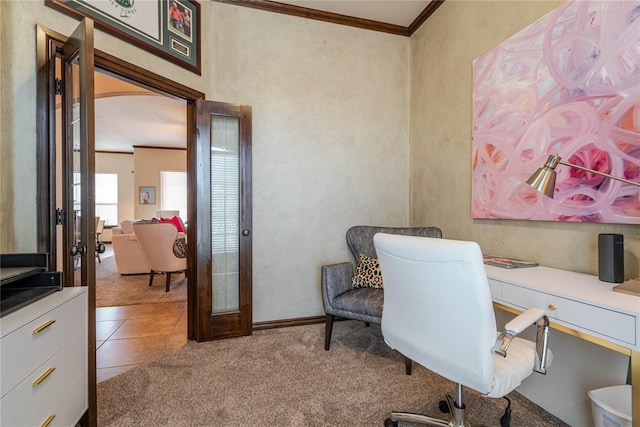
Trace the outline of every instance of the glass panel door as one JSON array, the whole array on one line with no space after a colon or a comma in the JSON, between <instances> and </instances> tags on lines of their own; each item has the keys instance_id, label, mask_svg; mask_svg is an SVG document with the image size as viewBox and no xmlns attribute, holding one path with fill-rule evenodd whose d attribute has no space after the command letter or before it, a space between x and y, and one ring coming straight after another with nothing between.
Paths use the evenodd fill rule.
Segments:
<instances>
[{"instance_id":1,"label":"glass panel door","mask_svg":"<svg viewBox=\"0 0 640 427\"><path fill-rule=\"evenodd\" d=\"M212 282L213 286L212 313L218 313L239 311L239 167L238 163L239 121L237 117L228 117L211 115L212 138L211 143L211 234L213 269Z\"/></svg>"},{"instance_id":2,"label":"glass panel door","mask_svg":"<svg viewBox=\"0 0 640 427\"><path fill-rule=\"evenodd\" d=\"M94 70L93 53L93 22L84 19L78 27L63 46L62 53L64 64L64 93L63 114L64 120L65 182L63 198L67 215L66 246L65 251L69 257L63 276L66 286L89 286L93 288L95 284L95 265L94 258L95 244L94 159L94 100L93 77Z\"/></svg>"},{"instance_id":3,"label":"glass panel door","mask_svg":"<svg viewBox=\"0 0 640 427\"><path fill-rule=\"evenodd\" d=\"M190 171L190 179L194 180L197 192L193 209L198 215L190 215L188 236L194 265L197 301L197 313L195 317L196 340L201 341L247 335L252 334L251 188L251 107L200 100L196 104L198 137L193 163L196 167Z\"/></svg>"},{"instance_id":4,"label":"glass panel door","mask_svg":"<svg viewBox=\"0 0 640 427\"><path fill-rule=\"evenodd\" d=\"M71 186L70 197L71 208L70 210L72 221L70 224L73 231L73 236L70 254L73 258L73 284L76 286L81 286L83 282L82 271L82 267L84 256L88 249L87 244L88 240L88 236L83 236L82 231L82 209L83 183L81 165L82 148L81 139L80 97L78 80L79 65L77 60L69 65L68 73L70 71L72 77L71 98L71 104L69 108L71 116L68 125L70 149L70 160L68 164L71 175Z\"/></svg>"}]
</instances>

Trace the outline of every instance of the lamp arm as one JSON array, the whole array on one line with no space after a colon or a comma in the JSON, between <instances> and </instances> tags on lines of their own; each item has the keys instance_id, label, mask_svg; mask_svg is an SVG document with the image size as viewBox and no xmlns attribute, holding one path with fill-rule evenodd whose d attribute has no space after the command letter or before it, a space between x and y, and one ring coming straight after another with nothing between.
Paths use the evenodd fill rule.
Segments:
<instances>
[{"instance_id":1,"label":"lamp arm","mask_svg":"<svg viewBox=\"0 0 640 427\"><path fill-rule=\"evenodd\" d=\"M560 164L571 167L589 172L609 178L637 186L640 186L640 182L637 182L629 180L609 174L591 169L577 165L566 162L562 160L558 160Z\"/></svg>"}]
</instances>

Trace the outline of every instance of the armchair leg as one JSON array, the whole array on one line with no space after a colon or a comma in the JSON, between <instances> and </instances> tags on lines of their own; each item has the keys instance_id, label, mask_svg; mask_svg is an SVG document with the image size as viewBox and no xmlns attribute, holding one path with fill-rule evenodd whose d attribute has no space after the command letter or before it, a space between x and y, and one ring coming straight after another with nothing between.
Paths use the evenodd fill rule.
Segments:
<instances>
[{"instance_id":1,"label":"armchair leg","mask_svg":"<svg viewBox=\"0 0 640 427\"><path fill-rule=\"evenodd\" d=\"M166 272L166 285L165 292L169 292L170 286L170 284L171 272Z\"/></svg>"},{"instance_id":2,"label":"armchair leg","mask_svg":"<svg viewBox=\"0 0 640 427\"><path fill-rule=\"evenodd\" d=\"M150 275L149 286L152 286L154 275L155 272L152 270L151 269Z\"/></svg>"},{"instance_id":3,"label":"armchair leg","mask_svg":"<svg viewBox=\"0 0 640 427\"><path fill-rule=\"evenodd\" d=\"M329 350L330 346L334 316L331 314L327 314L326 316L325 337L325 345L324 349L327 351Z\"/></svg>"},{"instance_id":4,"label":"armchair leg","mask_svg":"<svg viewBox=\"0 0 640 427\"><path fill-rule=\"evenodd\" d=\"M405 371L406 375L411 375L412 373L412 360L405 356L403 356L405 361Z\"/></svg>"}]
</instances>

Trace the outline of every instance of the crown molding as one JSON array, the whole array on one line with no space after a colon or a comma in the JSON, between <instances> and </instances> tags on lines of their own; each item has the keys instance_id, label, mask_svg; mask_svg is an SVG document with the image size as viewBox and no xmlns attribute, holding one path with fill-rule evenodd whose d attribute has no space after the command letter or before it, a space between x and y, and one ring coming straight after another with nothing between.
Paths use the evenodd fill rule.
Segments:
<instances>
[{"instance_id":1,"label":"crown molding","mask_svg":"<svg viewBox=\"0 0 640 427\"><path fill-rule=\"evenodd\" d=\"M288 4L267 0L213 0L222 3L231 4L241 6L299 17L365 29L375 31L383 32L408 37L419 28L445 0L432 0L427 6L410 26L408 27L359 18Z\"/></svg>"},{"instance_id":2,"label":"crown molding","mask_svg":"<svg viewBox=\"0 0 640 427\"><path fill-rule=\"evenodd\" d=\"M408 32L409 37L410 36L421 27L421 26L442 4L446 0L432 0L419 15L407 28Z\"/></svg>"}]
</instances>

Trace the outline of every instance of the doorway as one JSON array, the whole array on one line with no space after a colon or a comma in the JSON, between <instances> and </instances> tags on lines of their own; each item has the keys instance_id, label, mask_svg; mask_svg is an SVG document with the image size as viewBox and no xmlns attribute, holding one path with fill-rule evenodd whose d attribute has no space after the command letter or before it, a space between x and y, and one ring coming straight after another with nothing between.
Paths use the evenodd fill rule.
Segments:
<instances>
[{"instance_id":1,"label":"doorway","mask_svg":"<svg viewBox=\"0 0 640 427\"><path fill-rule=\"evenodd\" d=\"M188 228L187 237L187 274L189 278L187 290L187 336L189 340L203 341L248 335L252 333L252 146L252 112L250 106L204 100L204 94L100 51L95 50L95 65L105 73L134 82L150 91L186 101L187 123L186 143L187 147ZM219 211L218 200L223 200L224 208ZM214 269L214 259L226 261L217 263ZM220 245L214 244L221 239L224 243ZM215 282L222 285L214 290Z\"/></svg>"},{"instance_id":2,"label":"doorway","mask_svg":"<svg viewBox=\"0 0 640 427\"><path fill-rule=\"evenodd\" d=\"M148 287L149 269L145 255L136 238L125 225L136 219L160 218L170 214L175 215L183 221L187 218L186 157L186 102L155 92L120 76L104 73L97 67L94 74L95 96L95 132L96 220L105 224L99 240L107 248L104 254L96 254L96 366L98 383L126 371L162 354L180 347L187 343L187 280L184 274L172 274L170 291L165 293L162 278L156 278L152 287ZM138 195L140 188L153 190L153 198L140 201Z\"/></svg>"},{"instance_id":3,"label":"doorway","mask_svg":"<svg viewBox=\"0 0 640 427\"><path fill-rule=\"evenodd\" d=\"M85 192L81 193L82 215L81 229L83 238L72 252L69 247L57 248L58 235L75 236L71 232L74 221L67 220L67 210L57 208L57 198L61 193L63 201L73 194L74 188L69 180L59 183L58 173L65 174L69 171L65 164L58 165L56 129L59 125L56 119L55 105L65 82L57 79L56 69L64 53L62 47L67 37L43 27L37 26L37 62L38 74L37 107L39 120L37 124L38 168L38 251L49 253L50 265L58 265L58 260L79 256L88 257L82 264L83 278L80 283L89 288L88 359L89 425L95 425L97 406L96 394L95 325L95 263L92 258L95 228L89 218L95 219L94 178L95 174L94 123L94 65L104 73L132 82L155 93L185 101L187 119L186 123L188 216L186 272L189 278L187 288L187 339L201 341L252 334L251 275L251 106L206 101L202 93L93 48L93 21L85 18L81 24L85 35L81 57L87 59L80 79L71 81L73 87L78 86L84 94L82 102L90 113L84 114L85 132L71 143L63 138L66 151L73 152L77 149L91 154L83 158L84 172L91 180L83 176ZM222 194L232 209L224 209L225 216L213 215L218 194ZM214 258L231 260L222 272L213 269ZM75 269L64 263L63 277L75 277ZM214 281L221 274L226 276L221 288L213 289ZM73 104L63 110L69 119L73 110ZM73 94L64 98L63 103L77 100ZM212 245L215 239L222 239L224 245ZM79 286L72 282L64 286Z\"/></svg>"}]
</instances>

